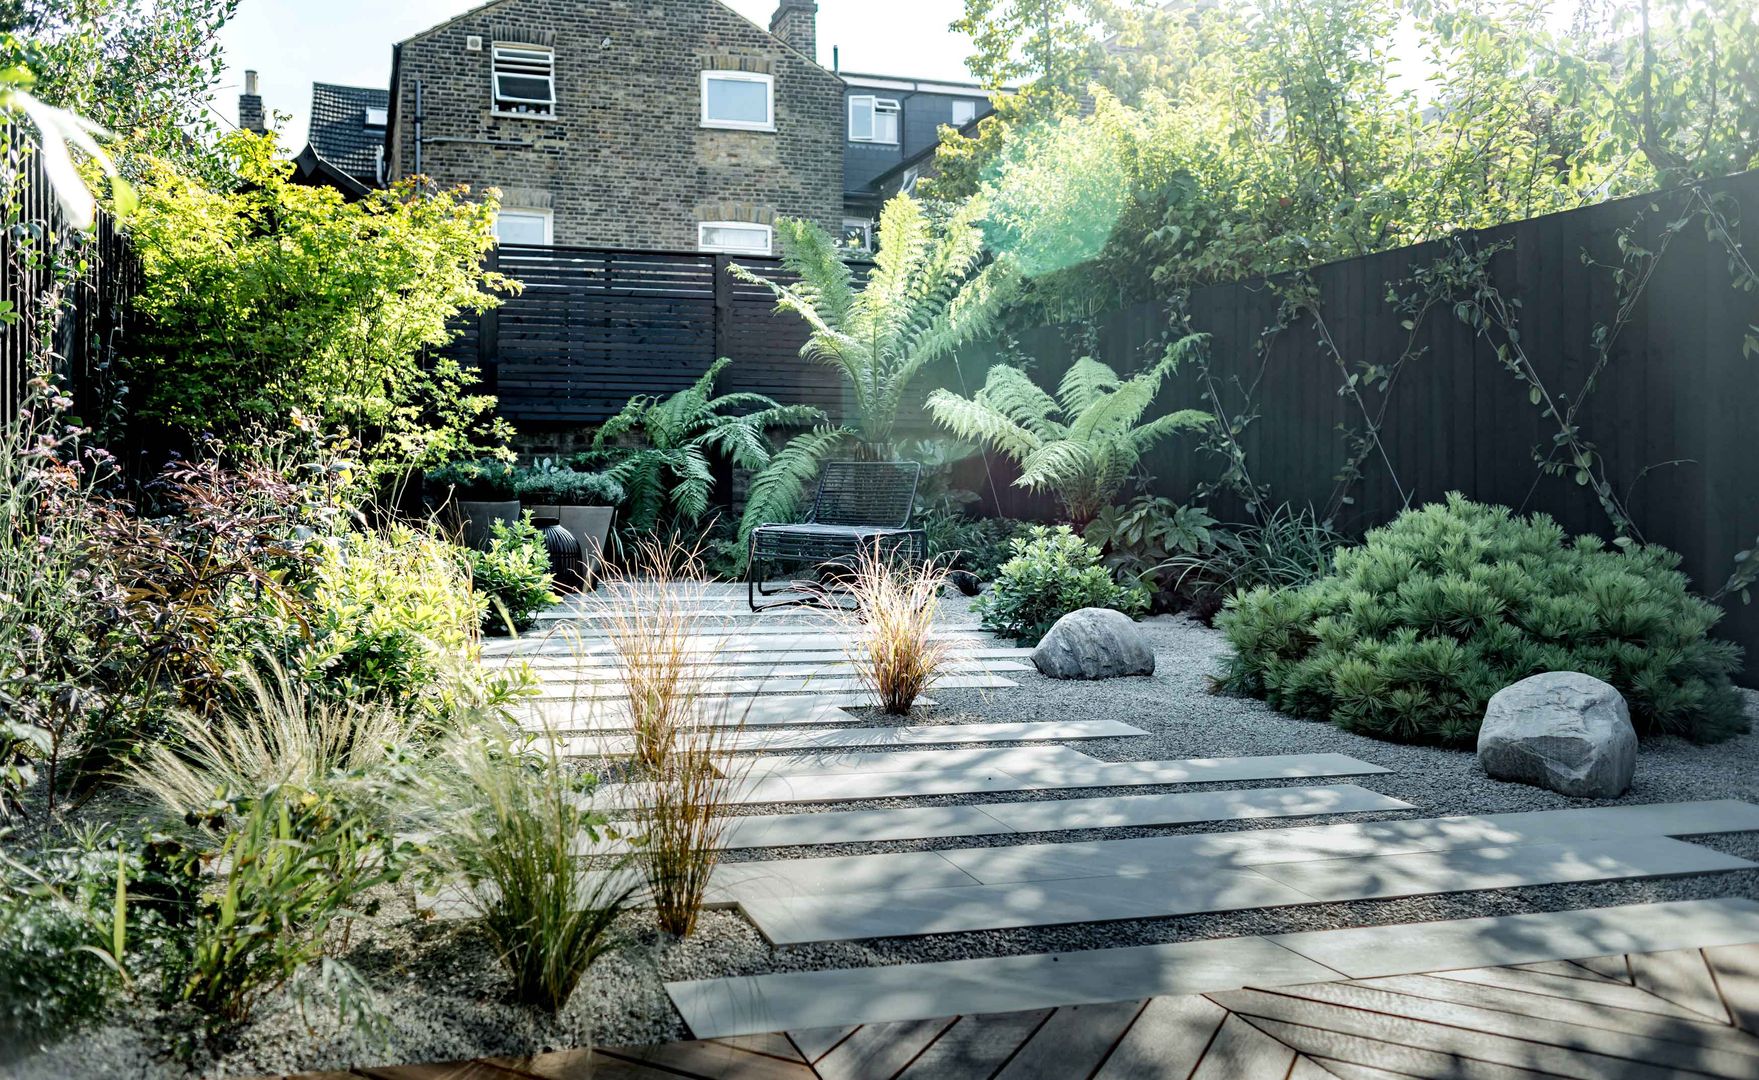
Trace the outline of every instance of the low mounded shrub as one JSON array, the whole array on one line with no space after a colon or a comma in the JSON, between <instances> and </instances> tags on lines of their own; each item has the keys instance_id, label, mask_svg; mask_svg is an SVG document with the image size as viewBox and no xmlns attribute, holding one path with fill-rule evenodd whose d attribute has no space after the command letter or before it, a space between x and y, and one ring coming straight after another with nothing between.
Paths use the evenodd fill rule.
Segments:
<instances>
[{"instance_id":1,"label":"low mounded shrub","mask_svg":"<svg viewBox=\"0 0 1759 1080\"><path fill-rule=\"evenodd\" d=\"M1259 588L1237 595L1217 621L1236 651L1221 681L1225 689L1258 696L1293 716L1330 719L1345 729L1397 741L1471 745L1490 697L1505 686L1539 672L1578 671L1603 679L1624 694L1639 734L1673 733L1700 741L1715 741L1747 729L1729 676L1739 667L1740 648L1708 637L1723 612L1690 592L1676 553L1656 546L1610 549L1592 535L1571 539L1545 514L1522 518L1505 508L1475 504L1457 493L1368 533L1362 545L1338 550L1332 573L1300 588Z\"/></svg>"},{"instance_id":2,"label":"low mounded shrub","mask_svg":"<svg viewBox=\"0 0 1759 1080\"><path fill-rule=\"evenodd\" d=\"M435 488L435 495L442 500L447 498L469 501L506 501L515 497L516 469L508 462L494 458L452 461L426 472L426 481Z\"/></svg>"},{"instance_id":3,"label":"low mounded shrub","mask_svg":"<svg viewBox=\"0 0 1759 1080\"><path fill-rule=\"evenodd\" d=\"M1012 540L1012 557L1002 565L991 589L975 601L972 609L979 613L983 628L1026 644L1035 644L1063 614L1086 607L1113 608L1135 617L1146 608L1146 597L1141 589L1118 586L1100 560L1100 551L1065 526L1050 527L1034 526L1026 536Z\"/></svg>"},{"instance_id":4,"label":"low mounded shrub","mask_svg":"<svg viewBox=\"0 0 1759 1080\"><path fill-rule=\"evenodd\" d=\"M515 492L523 499L531 503L560 505L617 506L625 500L626 494L621 484L602 472L579 471L565 466L559 467L547 460L535 465L517 470L514 481Z\"/></svg>"},{"instance_id":5,"label":"low mounded shrub","mask_svg":"<svg viewBox=\"0 0 1759 1080\"><path fill-rule=\"evenodd\" d=\"M495 521L488 549L471 553L471 572L473 587L487 599L486 629L496 632L523 631L531 626L537 613L560 599L553 593L548 554L541 534L526 518L514 523Z\"/></svg>"}]
</instances>

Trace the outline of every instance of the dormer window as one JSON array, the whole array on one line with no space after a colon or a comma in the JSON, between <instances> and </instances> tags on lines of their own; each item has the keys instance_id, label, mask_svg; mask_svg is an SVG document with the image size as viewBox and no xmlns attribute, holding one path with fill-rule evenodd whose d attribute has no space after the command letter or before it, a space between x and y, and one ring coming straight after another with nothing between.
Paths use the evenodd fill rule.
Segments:
<instances>
[{"instance_id":1,"label":"dormer window","mask_svg":"<svg viewBox=\"0 0 1759 1080\"><path fill-rule=\"evenodd\" d=\"M383 129L387 126L388 114L388 109L368 107L364 111L364 127L371 129Z\"/></svg>"},{"instance_id":2,"label":"dormer window","mask_svg":"<svg viewBox=\"0 0 1759 1080\"><path fill-rule=\"evenodd\" d=\"M766 74L725 70L706 70L701 75L702 127L766 131L774 131L774 89L773 76Z\"/></svg>"},{"instance_id":3,"label":"dormer window","mask_svg":"<svg viewBox=\"0 0 1759 1080\"><path fill-rule=\"evenodd\" d=\"M500 114L550 116L555 114L554 51L548 47L533 45L496 43L493 48L493 111Z\"/></svg>"},{"instance_id":4,"label":"dormer window","mask_svg":"<svg viewBox=\"0 0 1759 1080\"><path fill-rule=\"evenodd\" d=\"M896 145L899 140L899 127L900 105L897 100L866 95L857 95L849 98L849 141Z\"/></svg>"}]
</instances>

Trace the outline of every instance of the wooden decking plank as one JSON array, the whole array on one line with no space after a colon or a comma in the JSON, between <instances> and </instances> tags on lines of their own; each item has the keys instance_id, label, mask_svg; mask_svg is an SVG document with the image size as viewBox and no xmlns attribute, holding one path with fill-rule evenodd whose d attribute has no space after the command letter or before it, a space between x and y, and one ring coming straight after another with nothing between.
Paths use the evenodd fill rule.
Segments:
<instances>
[{"instance_id":1,"label":"wooden decking plank","mask_svg":"<svg viewBox=\"0 0 1759 1080\"><path fill-rule=\"evenodd\" d=\"M1731 1019L1714 982L1700 949L1682 949L1663 952L1632 954L1629 958L1633 978L1637 988L1719 1022L1730 1023Z\"/></svg>"},{"instance_id":2,"label":"wooden decking plank","mask_svg":"<svg viewBox=\"0 0 1759 1080\"><path fill-rule=\"evenodd\" d=\"M707 1040L751 1052L764 1054L793 1062L806 1063L805 1057L790 1039L784 1033L768 1033L754 1035L732 1036Z\"/></svg>"},{"instance_id":3,"label":"wooden decking plank","mask_svg":"<svg viewBox=\"0 0 1759 1080\"><path fill-rule=\"evenodd\" d=\"M813 1067L822 1080L888 1080L902 1070L954 1023L953 1019L905 1021L864 1025L817 1061Z\"/></svg>"},{"instance_id":4,"label":"wooden decking plank","mask_svg":"<svg viewBox=\"0 0 1759 1080\"><path fill-rule=\"evenodd\" d=\"M1512 969L1553 975L1565 978L1585 979L1600 982L1609 980L1599 973L1568 960L1559 960L1515 965L1511 965Z\"/></svg>"},{"instance_id":5,"label":"wooden decking plank","mask_svg":"<svg viewBox=\"0 0 1759 1080\"><path fill-rule=\"evenodd\" d=\"M1229 1016L1221 1025L1200 1062L1190 1076L1190 1080L1242 1080L1262 1078L1266 1080L1284 1080L1295 1059L1295 1051L1238 1016Z\"/></svg>"},{"instance_id":6,"label":"wooden decking plank","mask_svg":"<svg viewBox=\"0 0 1759 1080\"><path fill-rule=\"evenodd\" d=\"M1580 959L1573 962L1610 980L1631 985L1631 978L1628 960L1623 954Z\"/></svg>"},{"instance_id":7,"label":"wooden decking plank","mask_svg":"<svg viewBox=\"0 0 1759 1080\"><path fill-rule=\"evenodd\" d=\"M801 1053L808 1062L814 1063L859 1029L859 1025L851 1026L805 1029L787 1032L787 1037Z\"/></svg>"},{"instance_id":8,"label":"wooden decking plank","mask_svg":"<svg viewBox=\"0 0 1759 1080\"><path fill-rule=\"evenodd\" d=\"M1265 1020L1385 1042L1459 1058L1589 1080L1618 1077L1622 1080L1653 1080L1685 1074L1671 1067L1545 1042L1540 1042L1428 1020L1377 1012L1323 1001L1255 990L1244 990L1209 995L1213 1000L1236 1013L1256 1021ZM1371 1060L1364 1064L1382 1064Z\"/></svg>"},{"instance_id":9,"label":"wooden decking plank","mask_svg":"<svg viewBox=\"0 0 1759 1080\"><path fill-rule=\"evenodd\" d=\"M1298 1055L1289 1073L1287 1080L1337 1080L1336 1074L1327 1070L1313 1058ZM1396 1074L1381 1074L1390 1077Z\"/></svg>"},{"instance_id":10,"label":"wooden decking plank","mask_svg":"<svg viewBox=\"0 0 1759 1080\"><path fill-rule=\"evenodd\" d=\"M899 1075L898 1080L967 1080L974 1077L990 1078L1037 1030L1056 1010L1046 1009L961 1017L925 1050Z\"/></svg>"},{"instance_id":11,"label":"wooden decking plank","mask_svg":"<svg viewBox=\"0 0 1759 1080\"><path fill-rule=\"evenodd\" d=\"M681 1080L679 1073L604 1055L592 1050L580 1049L545 1053L523 1058L490 1058L491 1062L510 1068L524 1078L537 1077L543 1080Z\"/></svg>"},{"instance_id":12,"label":"wooden decking plank","mask_svg":"<svg viewBox=\"0 0 1759 1080\"><path fill-rule=\"evenodd\" d=\"M601 1048L600 1053L607 1056L711 1080L817 1080L811 1068L803 1062L789 1061L710 1040L695 1040L651 1046Z\"/></svg>"},{"instance_id":13,"label":"wooden decking plank","mask_svg":"<svg viewBox=\"0 0 1759 1080\"><path fill-rule=\"evenodd\" d=\"M1440 1073L1426 1072L1419 1074L1404 1072L1394 1072L1369 1066L1326 1058L1301 1056L1298 1061L1311 1061L1322 1070L1322 1075L1333 1080L1412 1080L1413 1076L1433 1077L1476 1076L1480 1074L1452 1071ZM1524 1072L1498 1072L1497 1077L1514 1076L1539 1078L1544 1074ZM1469 1066L1477 1063L1465 1063ZM1295 1079L1291 1073L1291 1080Z\"/></svg>"},{"instance_id":14,"label":"wooden decking plank","mask_svg":"<svg viewBox=\"0 0 1759 1080\"><path fill-rule=\"evenodd\" d=\"M1095 1080L1185 1080L1196 1067L1228 1014L1225 1010L1201 995L1160 996L1150 1000L1096 1075Z\"/></svg>"},{"instance_id":15,"label":"wooden decking plank","mask_svg":"<svg viewBox=\"0 0 1759 1080\"><path fill-rule=\"evenodd\" d=\"M1032 1035L996 1076L994 1080L1065 1080L1088 1077L1096 1070L1137 1016L1145 1002L1140 1001L1063 1007L1058 1009Z\"/></svg>"},{"instance_id":16,"label":"wooden decking plank","mask_svg":"<svg viewBox=\"0 0 1759 1080\"><path fill-rule=\"evenodd\" d=\"M1616 1007L1698 1020L1707 1019L1703 1015L1667 1000L1626 985L1609 982L1603 985L1583 980L1568 980L1505 968L1484 968L1434 972L1430 977L1597 1003Z\"/></svg>"},{"instance_id":17,"label":"wooden decking plank","mask_svg":"<svg viewBox=\"0 0 1759 1080\"><path fill-rule=\"evenodd\" d=\"M356 1072L373 1080L522 1080L519 1074L484 1060L480 1060L427 1064L417 1064L364 1068L357 1068Z\"/></svg>"},{"instance_id":18,"label":"wooden decking plank","mask_svg":"<svg viewBox=\"0 0 1759 1080\"><path fill-rule=\"evenodd\" d=\"M1718 1046L1739 1052L1759 1053L1759 1041L1741 1038L1738 1032L1707 1020L1636 1011L1591 1002L1512 991L1426 976L1396 976L1350 984L1396 993L1506 1012L1519 1017L1531 1017L1617 1031L1641 1030L1648 1036L1696 1046Z\"/></svg>"},{"instance_id":19,"label":"wooden decking plank","mask_svg":"<svg viewBox=\"0 0 1759 1080\"><path fill-rule=\"evenodd\" d=\"M1714 976L1723 1000L1736 1024L1747 1032L1759 1035L1759 945L1741 945L1707 949L1704 954Z\"/></svg>"},{"instance_id":20,"label":"wooden decking plank","mask_svg":"<svg viewBox=\"0 0 1759 1080\"><path fill-rule=\"evenodd\" d=\"M1512 1013L1455 1002L1409 996L1353 984L1316 984L1275 990L1275 995L1322 1003L1519 1041L1537 1043L1630 1061L1684 1067L1715 1076L1759 1075L1759 1041L1742 1037L1719 1040L1704 1038L1689 1042L1660 1038L1652 1032L1667 1019L1625 1011L1629 1027L1593 1027L1565 1021ZM1285 1015L1277 1018L1301 1023L1300 1015Z\"/></svg>"},{"instance_id":21,"label":"wooden decking plank","mask_svg":"<svg viewBox=\"0 0 1759 1080\"><path fill-rule=\"evenodd\" d=\"M1394 1042L1256 1017L1250 1021L1254 1028L1319 1061L1321 1065L1343 1077L1377 1077L1392 1075L1438 1080L1534 1080L1561 1075L1496 1063ZM1614 1073L1592 1080L1608 1080Z\"/></svg>"}]
</instances>

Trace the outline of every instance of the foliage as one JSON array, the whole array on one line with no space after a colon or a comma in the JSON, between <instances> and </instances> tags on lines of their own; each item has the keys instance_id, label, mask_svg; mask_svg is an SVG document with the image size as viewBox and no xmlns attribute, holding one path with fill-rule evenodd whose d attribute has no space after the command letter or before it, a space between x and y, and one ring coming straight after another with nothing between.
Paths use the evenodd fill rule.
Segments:
<instances>
[{"instance_id":1,"label":"foliage","mask_svg":"<svg viewBox=\"0 0 1759 1080\"><path fill-rule=\"evenodd\" d=\"M1124 381L1106 364L1085 356L1075 362L1061 380L1054 398L1018 369L999 364L991 369L984 385L970 400L940 388L929 395L928 406L935 419L962 438L981 441L1020 464L1021 473L1015 485L1030 489L1054 491L1072 522L1082 526L1113 500L1145 452L1168 434L1205 425L1211 417L1197 410L1180 410L1141 424L1142 417L1153 404L1164 379L1201 339L1192 335L1172 345L1160 362Z\"/></svg>"},{"instance_id":2,"label":"foliage","mask_svg":"<svg viewBox=\"0 0 1759 1080\"><path fill-rule=\"evenodd\" d=\"M636 823L642 833L640 853L650 898L661 930L680 938L692 934L720 854L722 836L729 822L729 789L743 777L745 766L733 765L725 752L732 747L743 724L743 717L710 716L711 725L679 741L652 771L646 799L636 812ZM711 708L727 712L741 707L726 697Z\"/></svg>"},{"instance_id":3,"label":"foliage","mask_svg":"<svg viewBox=\"0 0 1759 1080\"><path fill-rule=\"evenodd\" d=\"M591 964L612 945L611 928L631 892L624 874L582 872L580 854L596 846L608 832L605 818L590 807L591 777L574 773L557 756L553 739L546 754L528 751L505 730L493 725L454 740L434 772L426 811L432 815L430 858L437 869L463 877L465 901L474 909L513 981L515 996L523 1003L555 1012L562 1008Z\"/></svg>"},{"instance_id":4,"label":"foliage","mask_svg":"<svg viewBox=\"0 0 1759 1080\"><path fill-rule=\"evenodd\" d=\"M129 362L142 416L191 432L211 432L241 450L299 415L355 437L370 475L427 467L501 438L506 428L487 419L494 399L473 394L474 375L428 351L453 339L456 315L487 310L512 283L481 265L491 245L497 198L472 199L467 191L426 192L407 181L350 203L332 188L294 184L292 163L276 159L274 138L237 131L220 141L219 150L236 182L211 189L160 160L147 161L132 235L144 275L137 305L145 321Z\"/></svg>"},{"instance_id":5,"label":"foliage","mask_svg":"<svg viewBox=\"0 0 1759 1080\"><path fill-rule=\"evenodd\" d=\"M1346 729L1400 741L1471 745L1490 696L1515 681L1546 671L1580 671L1604 680L1624 694L1639 734L1676 734L1711 742L1747 728L1729 677L1739 666L1739 648L1708 636L1723 613L1688 590L1676 553L1652 545L1610 550L1592 535L1570 540L1551 519L1473 503L1456 494L1370 532L1362 545L1337 551L1334 572L1300 588L1258 588L1236 596L1218 621L1237 652L1223 680L1229 689L1257 695L1293 715L1329 719Z\"/></svg>"},{"instance_id":6,"label":"foliage","mask_svg":"<svg viewBox=\"0 0 1759 1080\"><path fill-rule=\"evenodd\" d=\"M724 358L716 361L691 387L664 398L639 394L596 432L592 446L598 451L617 446L619 440L630 436L641 441L604 473L627 492L624 527L639 531L653 530L666 517L685 523L696 523L707 513L714 481L710 457L719 452L740 468L762 471L771 461L773 452L768 433L771 428L809 426L824 421L823 412L811 406L782 406L764 395L749 393L714 394L714 383L732 361Z\"/></svg>"},{"instance_id":7,"label":"foliage","mask_svg":"<svg viewBox=\"0 0 1759 1080\"><path fill-rule=\"evenodd\" d=\"M28 861L15 860L0 849L0 1037L0 1045L21 1044L31 1037L71 1026L98 1014L127 977L124 967L128 946L127 903L130 869L125 852L93 842L80 847L37 854ZM0 1049L0 1065L9 1055Z\"/></svg>"},{"instance_id":8,"label":"foliage","mask_svg":"<svg viewBox=\"0 0 1759 1080\"><path fill-rule=\"evenodd\" d=\"M425 478L442 498L469 501L509 501L516 495L517 470L510 462L494 457L450 460L426 471Z\"/></svg>"},{"instance_id":9,"label":"foliage","mask_svg":"<svg viewBox=\"0 0 1759 1080\"><path fill-rule=\"evenodd\" d=\"M890 452L894 426L911 385L927 365L991 330L1012 289L1012 271L997 263L982 263L981 202L973 200L940 223L910 196L901 194L888 201L881 212L876 260L860 289L833 238L814 222L786 218L777 223L785 268L800 279L791 285L766 278L735 264L730 270L742 280L768 287L777 297L777 310L799 315L808 325L809 335L801 356L836 367L848 384L855 437L874 454Z\"/></svg>"},{"instance_id":10,"label":"foliage","mask_svg":"<svg viewBox=\"0 0 1759 1080\"><path fill-rule=\"evenodd\" d=\"M845 620L854 643L849 646L849 658L863 686L878 700L881 710L890 715L907 716L917 698L930 690L950 656L947 640L933 637L941 593L947 582L947 568L931 561L919 566L902 564L877 548L865 549L840 585L853 597L855 607Z\"/></svg>"},{"instance_id":11,"label":"foliage","mask_svg":"<svg viewBox=\"0 0 1759 1080\"><path fill-rule=\"evenodd\" d=\"M1105 564L1119 580L1135 581L1155 595L1156 606L1164 609L1159 568L1175 555L1189 555L1209 550L1213 543L1211 528L1217 524L1201 507L1181 505L1169 499L1144 495L1122 507L1106 505L1083 530L1084 539L1105 552Z\"/></svg>"},{"instance_id":12,"label":"foliage","mask_svg":"<svg viewBox=\"0 0 1759 1080\"><path fill-rule=\"evenodd\" d=\"M549 458L516 471L513 488L524 501L545 505L594 506L618 506L625 501L626 491L614 478L602 472L579 471L567 466L558 466Z\"/></svg>"},{"instance_id":13,"label":"foliage","mask_svg":"<svg viewBox=\"0 0 1759 1080\"><path fill-rule=\"evenodd\" d=\"M1134 616L1146 607L1146 598L1141 589L1120 587L1100 562L1100 550L1088 543L1067 526L1047 527L1035 526L1026 537L1012 541L1012 557L1002 567L991 589L972 603L984 629L1015 639L1021 645L1036 644L1058 619L1069 612L1088 607L1112 608Z\"/></svg>"},{"instance_id":14,"label":"foliage","mask_svg":"<svg viewBox=\"0 0 1759 1080\"><path fill-rule=\"evenodd\" d=\"M165 988L175 999L195 1007L214 1033L244 1022L264 995L324 963L335 969L333 928L354 917L373 914L378 904L370 892L399 878L413 850L392 838L379 816L344 784L330 782L315 790L284 783L252 794L232 793L198 812L195 819L217 835L218 845L196 855L208 872L188 922L177 939L183 951Z\"/></svg>"},{"instance_id":15,"label":"foliage","mask_svg":"<svg viewBox=\"0 0 1759 1080\"><path fill-rule=\"evenodd\" d=\"M1329 522L1321 521L1310 507L1298 509L1283 503L1255 521L1210 530L1210 543L1191 550L1177 552L1150 570L1152 575L1177 593L1192 600L1197 617L1208 622L1231 595L1258 587L1285 588L1304 586L1330 572L1334 552L1347 541Z\"/></svg>"},{"instance_id":16,"label":"foliage","mask_svg":"<svg viewBox=\"0 0 1759 1080\"><path fill-rule=\"evenodd\" d=\"M536 614L560 599L554 592L547 549L542 535L531 523L528 514L516 523L497 521L492 524L490 541L486 550L469 552L473 588L486 602L484 627L492 632L524 631L534 623Z\"/></svg>"},{"instance_id":17,"label":"foliage","mask_svg":"<svg viewBox=\"0 0 1759 1080\"><path fill-rule=\"evenodd\" d=\"M994 579L1001 565L1011 557L1011 543L1031 527L1028 523L1012 519L973 517L950 511L934 510L922 515L918 520L925 533L928 556L949 570L963 570L986 582Z\"/></svg>"},{"instance_id":18,"label":"foliage","mask_svg":"<svg viewBox=\"0 0 1759 1080\"><path fill-rule=\"evenodd\" d=\"M301 663L305 677L320 683L327 695L362 705L389 705L438 711L447 701L450 685L474 664L477 632L486 613L486 596L472 592L471 555L436 536L399 523L381 531L354 530L320 542L311 572L313 607L309 644L302 650Z\"/></svg>"}]
</instances>

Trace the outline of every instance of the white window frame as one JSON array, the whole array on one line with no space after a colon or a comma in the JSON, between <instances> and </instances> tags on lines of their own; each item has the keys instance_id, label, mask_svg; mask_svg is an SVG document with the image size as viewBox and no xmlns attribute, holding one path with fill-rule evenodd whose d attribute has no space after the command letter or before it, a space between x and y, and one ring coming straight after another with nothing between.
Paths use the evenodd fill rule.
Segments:
<instances>
[{"instance_id":1,"label":"white window frame","mask_svg":"<svg viewBox=\"0 0 1759 1080\"><path fill-rule=\"evenodd\" d=\"M701 108L701 127L708 128L760 131L775 131L775 92L773 75L733 70L710 69L702 71L699 85ZM765 87L766 107L766 120L754 121L712 118L709 112L709 85L711 81L726 81L759 83Z\"/></svg>"},{"instance_id":2,"label":"white window frame","mask_svg":"<svg viewBox=\"0 0 1759 1080\"><path fill-rule=\"evenodd\" d=\"M368 107L364 110L364 127L374 127L383 128L387 126L388 118L388 108Z\"/></svg>"},{"instance_id":3,"label":"white window frame","mask_svg":"<svg viewBox=\"0 0 1759 1080\"><path fill-rule=\"evenodd\" d=\"M497 215L495 232L497 244L501 243L500 232L500 221L502 217L513 216L540 219L543 225L543 235L542 246L553 246L553 210L519 207L501 208Z\"/></svg>"},{"instance_id":4,"label":"white window frame","mask_svg":"<svg viewBox=\"0 0 1759 1080\"><path fill-rule=\"evenodd\" d=\"M978 113L978 102L967 99L955 99L951 104L951 125L957 128L962 128L976 118ZM970 109L970 115L963 120L959 120L958 113L962 106Z\"/></svg>"},{"instance_id":5,"label":"white window frame","mask_svg":"<svg viewBox=\"0 0 1759 1080\"><path fill-rule=\"evenodd\" d=\"M874 249L874 238L875 222L869 218L843 218L841 227L846 230L852 227L859 227L862 231L864 238L863 244L853 250L871 253Z\"/></svg>"},{"instance_id":6,"label":"white window frame","mask_svg":"<svg viewBox=\"0 0 1759 1080\"><path fill-rule=\"evenodd\" d=\"M492 45L490 70L491 84L491 109L494 115L527 118L554 118L557 110L555 75L555 50L548 46L509 42L497 42ZM544 78L549 87L548 100L502 95L500 81L503 74L527 78ZM541 53L548 57L547 72L515 69L504 72L500 68L505 50L536 54ZM511 63L535 66L536 60L514 60L509 57ZM527 106L526 111L519 111L519 106Z\"/></svg>"},{"instance_id":7,"label":"white window frame","mask_svg":"<svg viewBox=\"0 0 1759 1080\"><path fill-rule=\"evenodd\" d=\"M698 223L698 251L755 256L769 256L773 254L774 246L774 231L772 226L746 221L706 221ZM714 246L707 243L706 234L708 230L717 228L743 230L761 231L764 241L762 249L754 247L736 247Z\"/></svg>"},{"instance_id":8,"label":"white window frame","mask_svg":"<svg viewBox=\"0 0 1759 1080\"><path fill-rule=\"evenodd\" d=\"M897 99L880 97L873 95L853 95L848 100L848 141L883 145L898 145L901 132L901 105ZM892 139L879 139L878 118L881 112L892 114ZM857 134L856 116L858 104L865 110L867 118L867 131L865 135Z\"/></svg>"}]
</instances>

